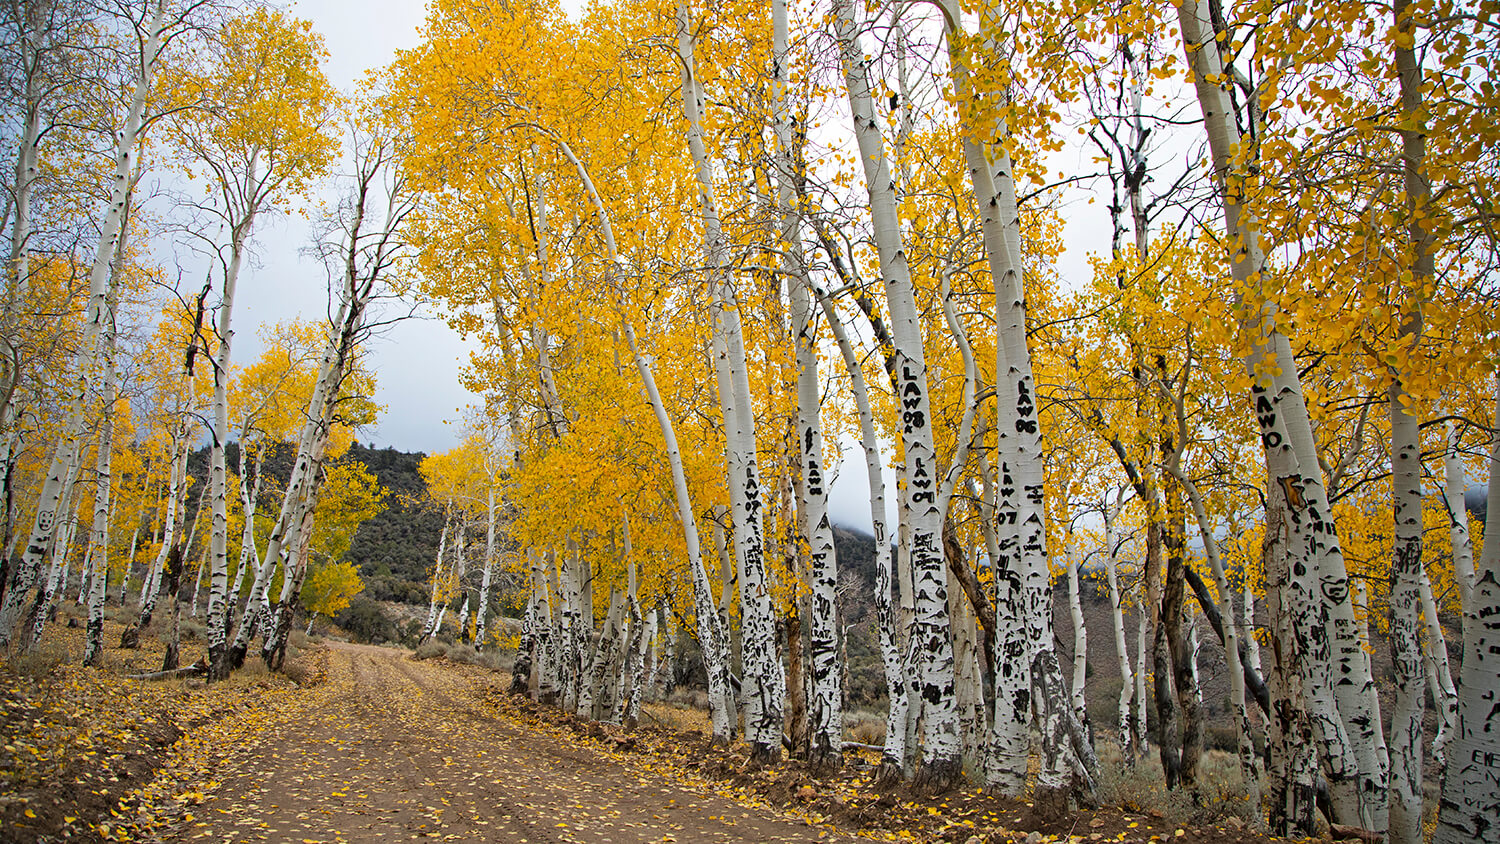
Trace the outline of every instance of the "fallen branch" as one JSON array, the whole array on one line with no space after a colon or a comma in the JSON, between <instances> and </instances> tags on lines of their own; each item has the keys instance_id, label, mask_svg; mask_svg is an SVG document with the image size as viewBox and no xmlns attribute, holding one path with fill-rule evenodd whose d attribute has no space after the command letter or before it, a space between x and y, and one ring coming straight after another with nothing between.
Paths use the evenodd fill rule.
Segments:
<instances>
[{"instance_id":1,"label":"fallen branch","mask_svg":"<svg viewBox=\"0 0 1500 844\"><path fill-rule=\"evenodd\" d=\"M145 680L152 680L167 679L175 677L200 675L206 673L208 666L201 660L192 665L180 668L133 675L127 675L128 679Z\"/></svg>"},{"instance_id":2,"label":"fallen branch","mask_svg":"<svg viewBox=\"0 0 1500 844\"><path fill-rule=\"evenodd\" d=\"M884 752L884 745L879 745L867 744L850 741L845 741L841 743L843 750L857 749L866 750L874 752Z\"/></svg>"}]
</instances>

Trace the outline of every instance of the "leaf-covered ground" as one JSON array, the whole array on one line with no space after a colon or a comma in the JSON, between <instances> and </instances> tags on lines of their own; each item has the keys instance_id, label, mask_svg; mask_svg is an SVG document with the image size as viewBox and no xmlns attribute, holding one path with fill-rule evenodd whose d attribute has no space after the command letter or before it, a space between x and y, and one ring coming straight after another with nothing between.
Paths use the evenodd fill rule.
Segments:
<instances>
[{"instance_id":1,"label":"leaf-covered ground","mask_svg":"<svg viewBox=\"0 0 1500 844\"><path fill-rule=\"evenodd\" d=\"M475 666L412 660L401 650L338 644L306 648L296 664L302 685L253 667L213 687L196 680L144 681L125 677L160 664L159 644L142 651L110 651L105 670L80 668L81 631L54 624L40 656L0 661L0 839L7 841L167 841L368 842L398 840L577 842L932 840L939 841L1262 842L1268 840L1232 823L1200 828L1173 824L1156 812L1088 811L1052 827L1037 823L1026 804L969 790L934 798L874 790L868 759L854 758L838 777L817 777L795 762L749 771L742 748L714 749L701 733L649 727L627 734L514 699L502 691L509 678ZM186 644L183 661L197 659L194 642ZM118 626L109 625L109 643L118 642Z\"/></svg>"},{"instance_id":2,"label":"leaf-covered ground","mask_svg":"<svg viewBox=\"0 0 1500 844\"><path fill-rule=\"evenodd\" d=\"M297 672L304 685L252 666L227 682L211 686L198 679L132 680L127 676L160 668L163 645L154 635L143 637L140 650L107 649L104 669L81 668L82 628L66 626L65 622L49 625L40 650L31 655L0 657L0 841L11 842L52 841L149 840L196 814L215 786L223 748L251 741L269 726L295 718L329 694L321 679L328 652L314 648L300 658ZM198 660L202 643L184 638L182 663ZM106 626L106 644L118 644L121 626L110 621Z\"/></svg>"},{"instance_id":3,"label":"leaf-covered ground","mask_svg":"<svg viewBox=\"0 0 1500 844\"><path fill-rule=\"evenodd\" d=\"M702 732L645 727L626 736L611 726L590 723L506 694L501 680L489 680L484 695L489 708L556 736L559 742L586 742L620 759L640 758L651 771L740 802L792 813L814 826L868 839L903 841L944 841L991 844L1003 842L1069 842L1073 844L1104 842L1202 844L1263 844L1277 840L1255 832L1235 818L1208 825L1174 824L1165 813L1148 808L1138 812L1109 807L1076 813L1061 823L1039 822L1028 802L991 795L979 787L938 796L876 788L872 781L876 757L862 753L846 757L845 769L837 775L819 775L795 760L755 770L745 767L745 747L714 748Z\"/></svg>"}]
</instances>

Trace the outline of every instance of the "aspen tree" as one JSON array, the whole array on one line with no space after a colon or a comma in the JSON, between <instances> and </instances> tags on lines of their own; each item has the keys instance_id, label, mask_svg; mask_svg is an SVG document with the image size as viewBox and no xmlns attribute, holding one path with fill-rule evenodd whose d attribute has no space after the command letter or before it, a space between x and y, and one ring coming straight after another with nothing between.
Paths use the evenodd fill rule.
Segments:
<instances>
[{"instance_id":1,"label":"aspen tree","mask_svg":"<svg viewBox=\"0 0 1500 844\"><path fill-rule=\"evenodd\" d=\"M140 62L127 112L115 138L115 167L109 193L109 200L101 220L89 276L89 292L79 349L84 361L98 358L99 340L104 331L104 313L114 255L123 230L127 200L137 155L137 143L144 124L147 98L154 83L164 36L169 22L169 2L156 0L141 31ZM76 454L82 424L84 399L91 387L95 366L82 366L77 381L68 394L62 434L55 447L37 505L33 525L20 562L12 568L0 612L0 646L9 644L26 598L33 597L33 606L43 597L40 588L34 597L30 594L38 585L42 560L57 524L63 475ZM29 649L37 643L29 638L23 642Z\"/></svg>"},{"instance_id":2,"label":"aspen tree","mask_svg":"<svg viewBox=\"0 0 1500 844\"><path fill-rule=\"evenodd\" d=\"M1484 839L1500 829L1500 739L1500 709L1495 706L1496 689L1500 689L1500 653L1493 644L1500 631L1500 437L1492 434L1487 497L1488 507L1482 548L1475 566L1470 604L1465 607L1463 650L1460 673L1458 714L1454 733L1446 749L1446 762L1437 826L1433 839L1436 844L1463 844ZM1500 376L1496 376L1496 388L1494 420L1500 420Z\"/></svg>"},{"instance_id":3,"label":"aspen tree","mask_svg":"<svg viewBox=\"0 0 1500 844\"><path fill-rule=\"evenodd\" d=\"M296 599L306 568L306 553L322 477L322 466L336 417L356 423L372 414L358 391L373 389L368 376L356 378L359 345L376 324L370 310L386 295L403 263L407 245L400 233L415 205L404 177L393 171L397 143L384 114L355 130L351 149L354 162L349 189L321 246L330 275L330 297L337 303L325 336L322 356L306 410L280 516L270 535L251 598L252 604L265 598L271 572L286 548L288 565L279 598L270 617L261 653L277 665L283 660ZM249 615L242 620L233 646L225 653L224 665L235 668L241 663L259 618ZM210 670L228 673L217 665Z\"/></svg>"},{"instance_id":4,"label":"aspen tree","mask_svg":"<svg viewBox=\"0 0 1500 844\"><path fill-rule=\"evenodd\" d=\"M948 588L937 496L937 473L925 359L912 286L883 139L875 114L868 69L852 5L848 0L835 0L833 10L844 75L874 226L875 239L891 322L901 414L901 437L905 458L903 468L903 505L907 510L915 585L916 613L912 631L923 710L922 758L916 782L939 792L955 786L961 775L959 728L954 700L955 668L946 602Z\"/></svg>"},{"instance_id":5,"label":"aspen tree","mask_svg":"<svg viewBox=\"0 0 1500 844\"><path fill-rule=\"evenodd\" d=\"M1131 717L1131 702L1135 695L1135 680L1131 668L1122 603L1122 596L1118 580L1118 560L1121 541L1116 539L1120 515L1127 489L1121 487L1116 490L1112 502L1107 496L1103 506L1105 567L1116 653L1121 677L1121 689L1118 704L1118 724L1122 757L1127 765L1133 765L1138 753L1141 735L1137 733Z\"/></svg>"},{"instance_id":6,"label":"aspen tree","mask_svg":"<svg viewBox=\"0 0 1500 844\"><path fill-rule=\"evenodd\" d=\"M679 521L684 534L693 587L695 614L709 685L710 713L714 742L727 744L732 733L731 712L724 705L729 695L729 676L725 648L726 639L717 615L702 557L697 526L674 426L658 389L651 359L640 349L632 322L628 316L621 274L626 267L616 245L608 211L596 189L586 166L563 139L552 134L551 138L575 169L587 197L598 213L600 232L610 264L608 272L624 337L662 434L671 471Z\"/></svg>"},{"instance_id":7,"label":"aspen tree","mask_svg":"<svg viewBox=\"0 0 1500 844\"><path fill-rule=\"evenodd\" d=\"M1284 542L1268 545L1276 554L1267 557L1268 588L1285 588L1298 653L1294 657L1311 722L1319 743L1336 815L1375 830L1384 827L1384 772L1376 758L1375 738L1380 726L1366 717L1361 723L1362 735L1350 736L1343 713L1364 711L1362 700L1371 683L1363 651L1346 640L1353 628L1345 570L1312 441L1311 428L1288 338L1274 325L1274 313L1253 298L1267 277L1260 231L1242 206L1234 146L1242 137L1230 118L1233 111L1227 91L1230 83L1211 27L1197 0L1185 0L1179 8L1179 24L1211 151L1215 185L1220 194L1229 242L1229 264L1245 316L1241 327L1251 349L1245 361L1253 379L1252 398L1268 467L1268 521L1288 532ZM1334 596L1327 640L1313 633L1323 596ZM1288 800L1300 805L1306 798L1288 793ZM1295 559L1298 576L1284 574ZM1285 814L1300 818L1304 809L1294 808ZM1335 659L1342 681L1333 682ZM1349 706L1336 702L1335 693L1341 694ZM1267 540L1275 538L1268 525Z\"/></svg>"},{"instance_id":8,"label":"aspen tree","mask_svg":"<svg viewBox=\"0 0 1500 844\"><path fill-rule=\"evenodd\" d=\"M812 712L810 760L815 765L839 766L842 752L842 669L835 630L835 588L838 577L838 564L828 512L828 499L820 409L816 315L802 239L801 219L796 196L792 124L788 113L789 35L785 0L773 0L772 92L776 140L776 197L783 271L790 282L792 332L796 350L798 412L796 446L799 450L801 474L799 510L811 563L810 649L812 656Z\"/></svg>"},{"instance_id":9,"label":"aspen tree","mask_svg":"<svg viewBox=\"0 0 1500 844\"><path fill-rule=\"evenodd\" d=\"M209 478L212 519L209 559L211 578L208 615L208 637L211 680L225 676L229 603L227 479L224 451L229 434L228 395L233 309L243 257L258 217L288 190L296 190L328 165L334 142L324 134L324 124L335 94L317 66L322 41L305 24L280 14L259 10L227 23L218 36L210 65L174 80L174 86L196 107L178 114L178 143L207 177L212 189L206 210L220 219L230 234L228 245L214 248L223 270L217 316Z\"/></svg>"},{"instance_id":10,"label":"aspen tree","mask_svg":"<svg viewBox=\"0 0 1500 844\"><path fill-rule=\"evenodd\" d=\"M1394 526L1391 603L1391 634L1396 686L1396 703L1391 729L1391 764L1388 839L1395 844L1415 844L1422 841L1422 724L1424 677L1418 626L1422 611L1421 442L1414 398L1407 394L1404 374L1393 366L1388 371ZM1408 0L1394 0L1393 9L1396 38L1394 55L1400 94L1401 133L1403 184L1406 203L1409 267L1415 285L1427 284L1435 274L1428 175L1425 171L1425 141L1420 111L1423 105L1423 72L1415 50L1416 12ZM1405 307L1396 343L1405 346L1424 330L1421 302L1410 302Z\"/></svg>"},{"instance_id":11,"label":"aspen tree","mask_svg":"<svg viewBox=\"0 0 1500 844\"><path fill-rule=\"evenodd\" d=\"M94 469L94 492L93 515L88 541L90 569L83 573L89 582L88 607L83 665L101 665L103 650L103 621L109 563L109 529L111 511L112 460L114 448L115 405L118 398L118 378L116 360L118 353L118 323L116 314L119 298L120 275L125 261L131 198L127 193L125 220L119 245L114 260L111 295L107 297L103 333L100 339L104 369L101 375L101 417Z\"/></svg>"},{"instance_id":12,"label":"aspen tree","mask_svg":"<svg viewBox=\"0 0 1500 844\"><path fill-rule=\"evenodd\" d=\"M487 492L488 504L486 510L486 533L483 569L482 573L475 634L474 638L476 650L483 649L486 643L486 629L494 563L496 559L496 533L497 507L495 499L494 478ZM494 459L492 455L487 452L487 459Z\"/></svg>"},{"instance_id":13,"label":"aspen tree","mask_svg":"<svg viewBox=\"0 0 1500 844\"><path fill-rule=\"evenodd\" d=\"M986 152L983 138L965 116L962 142L994 287L996 330L997 461L1000 493L997 502L1001 559L996 561L997 584L1005 577L1001 573L1013 566L1020 576L1034 719L1041 731L1043 760L1034 799L1042 816L1061 816L1073 791L1082 803L1092 800L1097 763L1066 700L1066 693L1054 645L1049 560L1046 544L1041 438L1030 352L1027 342L1019 211L1016 200L1011 157L1005 145L1011 138L1004 119L993 128L993 159ZM946 37L949 47L955 92L965 101L973 95L958 39L963 38L954 4L945 5ZM996 693L996 737L1014 746L1021 740L1014 727L1001 724L1001 692ZM1026 772L1012 768L1005 774L1003 787L1013 789Z\"/></svg>"},{"instance_id":14,"label":"aspen tree","mask_svg":"<svg viewBox=\"0 0 1500 844\"><path fill-rule=\"evenodd\" d=\"M443 508L444 519L431 581L429 607L426 621L423 627L420 639L424 642L431 642L438 633L438 618L439 608L446 603L444 562L447 552L447 544L453 521L453 517L449 506L445 504Z\"/></svg>"},{"instance_id":15,"label":"aspen tree","mask_svg":"<svg viewBox=\"0 0 1500 844\"><path fill-rule=\"evenodd\" d=\"M686 0L678 0L677 35L688 146L694 161L704 233L704 251L717 306L715 326L720 333L728 390L720 389L726 437L728 483L739 581L744 642L746 729L753 762L774 762L780 755L785 697L785 680L776 642L774 615L764 561L763 509L761 476L756 455L754 418L740 314L741 299L728 270L710 159L702 140L701 115L703 96L695 70L689 9Z\"/></svg>"}]
</instances>

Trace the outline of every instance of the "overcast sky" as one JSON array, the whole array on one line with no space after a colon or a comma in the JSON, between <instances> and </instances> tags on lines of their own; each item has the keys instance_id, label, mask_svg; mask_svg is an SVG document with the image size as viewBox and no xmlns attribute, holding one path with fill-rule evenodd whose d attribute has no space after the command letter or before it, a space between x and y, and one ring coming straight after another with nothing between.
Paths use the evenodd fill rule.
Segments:
<instances>
[{"instance_id":1,"label":"overcast sky","mask_svg":"<svg viewBox=\"0 0 1500 844\"><path fill-rule=\"evenodd\" d=\"M454 427L443 422L457 417L456 410L472 400L458 382L459 361L468 355L459 337L439 321L429 318L400 322L369 344L370 367L378 377L377 401L385 407L376 425L362 432L361 441L405 450L431 452L447 450L458 443ZM257 224L254 239L255 258L240 286L235 313L237 362L248 365L263 349L253 329L298 317L319 319L327 308L327 275L320 261L305 253L313 231L301 216L282 216ZM424 14L423 2L361 2L357 0L302 0L290 6L295 15L311 21L324 38L330 55L324 70L339 89L350 91L367 70L389 65L398 49L415 47ZM331 189L324 200L332 203L337 198Z\"/></svg>"}]
</instances>

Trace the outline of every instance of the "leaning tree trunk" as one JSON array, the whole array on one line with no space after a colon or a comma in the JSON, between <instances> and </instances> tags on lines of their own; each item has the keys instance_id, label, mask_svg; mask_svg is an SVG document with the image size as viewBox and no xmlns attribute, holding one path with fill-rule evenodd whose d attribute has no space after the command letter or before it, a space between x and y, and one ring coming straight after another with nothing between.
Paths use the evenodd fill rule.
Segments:
<instances>
[{"instance_id":1,"label":"leaning tree trunk","mask_svg":"<svg viewBox=\"0 0 1500 844\"><path fill-rule=\"evenodd\" d=\"M1500 588L1500 434L1494 434L1489 462L1488 503L1482 550L1475 569L1470 605L1465 608L1464 643L1460 674L1458 717L1452 738L1449 743L1438 820L1433 844L1461 844L1493 840L1500 832L1500 706L1496 706L1500 682ZM1495 420L1500 420L1500 377L1496 379Z\"/></svg>"},{"instance_id":2,"label":"leaning tree trunk","mask_svg":"<svg viewBox=\"0 0 1500 844\"><path fill-rule=\"evenodd\" d=\"M248 465L245 456L245 442L240 443L240 487L242 503L243 521L240 556L235 571L234 584L228 599L228 610L223 618L227 636L235 618L243 615L248 606L236 613L236 608L240 607L240 597L248 574L259 570L260 565L255 539L254 524L258 509L258 502L261 484L264 474L263 468L266 443L262 440L255 463L255 479L253 484L247 483Z\"/></svg>"},{"instance_id":3,"label":"leaning tree trunk","mask_svg":"<svg viewBox=\"0 0 1500 844\"><path fill-rule=\"evenodd\" d=\"M1087 631L1083 612L1078 560L1072 549L1065 547L1064 552L1069 591L1069 607L1073 636L1073 653L1071 702L1077 719L1087 733L1090 729L1088 725L1088 712L1085 691L1088 663Z\"/></svg>"},{"instance_id":4,"label":"leaning tree trunk","mask_svg":"<svg viewBox=\"0 0 1500 844\"><path fill-rule=\"evenodd\" d=\"M1429 688L1438 715L1438 728L1432 744L1432 753L1440 768L1446 764L1445 750L1452 733L1457 715L1458 696L1453 681L1445 636L1429 579L1424 571L1420 580L1422 617L1425 633L1423 644L1423 661L1427 672Z\"/></svg>"},{"instance_id":5,"label":"leaning tree trunk","mask_svg":"<svg viewBox=\"0 0 1500 844\"><path fill-rule=\"evenodd\" d=\"M223 655L223 666L214 666L210 670L225 673L242 665L252 638L264 620L269 602L268 593L274 572L286 548L296 549L308 504L316 488L334 400L341 384L353 334L359 324L359 304L347 297L341 302L335 324L340 326L340 335L325 345L313 394L308 404L306 417L299 432L297 451L289 474L281 508L268 538L265 553L257 569L247 602L232 644Z\"/></svg>"},{"instance_id":6,"label":"leaning tree trunk","mask_svg":"<svg viewBox=\"0 0 1500 844\"><path fill-rule=\"evenodd\" d=\"M774 762L780 756L786 683L778 651L774 612L763 554L763 534L760 474L756 454L753 412L738 297L727 266L726 243L721 229L712 175L712 165L703 142L700 125L703 97L697 80L687 0L680 0L678 7L678 49L683 78L683 97L688 146L694 160L704 232L704 250L717 300L717 328L723 336L730 390L720 392L728 454L728 481L740 589L744 671L745 729L754 763Z\"/></svg>"},{"instance_id":7,"label":"leaning tree trunk","mask_svg":"<svg viewBox=\"0 0 1500 844\"><path fill-rule=\"evenodd\" d=\"M1268 469L1268 496L1279 498L1287 516L1284 549L1297 576L1284 579L1294 631L1302 656L1296 661L1304 672L1301 686L1323 759L1336 821L1379 831L1385 827L1387 764L1382 757L1383 737L1368 659L1359 644L1345 567L1321 473L1299 376L1288 339L1276 325L1273 305L1249 302L1241 330L1250 339L1246 365L1253 377L1252 398ZM1253 291L1261 284L1265 261L1258 225L1246 210L1235 150L1242 137L1231 118L1235 111L1226 90L1228 79L1211 25L1196 0L1183 0L1178 18L1207 134L1231 252L1229 264L1238 289Z\"/></svg>"},{"instance_id":8,"label":"leaning tree trunk","mask_svg":"<svg viewBox=\"0 0 1500 844\"><path fill-rule=\"evenodd\" d=\"M916 646L919 692L923 707L921 763L916 778L919 785L938 791L954 788L962 777L959 726L954 698L955 668L946 598L948 587L938 503L938 468L931 422L930 394L919 318L890 174L873 99L867 59L850 0L834 0L833 9L845 80L869 199L878 256L890 316L900 407L899 423L903 450L903 506L908 513L916 611L911 634Z\"/></svg>"},{"instance_id":9,"label":"leaning tree trunk","mask_svg":"<svg viewBox=\"0 0 1500 844\"><path fill-rule=\"evenodd\" d=\"M429 610L421 637L422 642L430 641L436 636L439 607L445 601L442 588L443 576L443 565L452 518L445 514L445 520L440 536L440 543L437 553L430 592Z\"/></svg>"},{"instance_id":10,"label":"leaning tree trunk","mask_svg":"<svg viewBox=\"0 0 1500 844\"><path fill-rule=\"evenodd\" d=\"M61 590L67 575L69 554L78 523L76 512L78 503L73 494L83 455L81 448L73 456L73 463L68 467L62 487L59 510L63 520L56 530L51 540L50 555L51 561L47 576L40 584L22 631L22 646L30 649L40 642L44 626L55 597Z\"/></svg>"},{"instance_id":11,"label":"leaning tree trunk","mask_svg":"<svg viewBox=\"0 0 1500 844\"><path fill-rule=\"evenodd\" d=\"M262 659L271 670L280 670L284 665L296 603L306 575L315 510L321 489L321 475L326 443L326 439L318 441L313 454L312 481L300 507L301 516L299 526L289 539L280 597L269 613L261 651Z\"/></svg>"},{"instance_id":12,"label":"leaning tree trunk","mask_svg":"<svg viewBox=\"0 0 1500 844\"><path fill-rule=\"evenodd\" d=\"M640 350L631 320L627 318L626 303L621 281L616 277L612 282L624 334L661 432L672 474L679 519L683 529L693 584L695 613L708 681L710 714L714 743L728 744L732 734L731 711L725 704L730 694L729 671L725 656L726 652L724 631L719 622L702 557L697 525L674 427L657 387L651 360ZM553 136L564 154L577 170L586 192L599 215L600 228L612 265L619 267L623 263L616 247L607 209L594 186L586 167L563 140Z\"/></svg>"}]
</instances>

